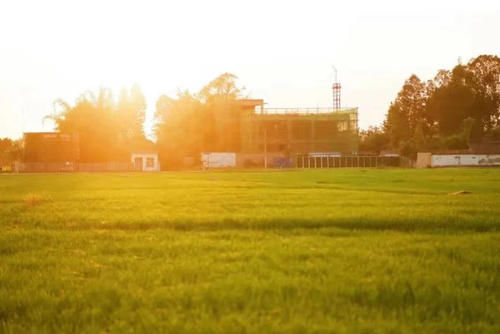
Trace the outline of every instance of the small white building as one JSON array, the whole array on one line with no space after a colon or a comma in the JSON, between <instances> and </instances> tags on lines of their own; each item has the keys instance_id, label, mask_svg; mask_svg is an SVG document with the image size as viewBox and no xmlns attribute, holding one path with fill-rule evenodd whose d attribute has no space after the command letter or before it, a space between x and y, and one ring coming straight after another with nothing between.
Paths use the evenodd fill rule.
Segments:
<instances>
[{"instance_id":1,"label":"small white building","mask_svg":"<svg viewBox=\"0 0 500 334\"><path fill-rule=\"evenodd\" d=\"M131 155L131 161L133 165L135 170L140 171L145 171L149 172L160 171L160 166L157 152L133 152Z\"/></svg>"}]
</instances>

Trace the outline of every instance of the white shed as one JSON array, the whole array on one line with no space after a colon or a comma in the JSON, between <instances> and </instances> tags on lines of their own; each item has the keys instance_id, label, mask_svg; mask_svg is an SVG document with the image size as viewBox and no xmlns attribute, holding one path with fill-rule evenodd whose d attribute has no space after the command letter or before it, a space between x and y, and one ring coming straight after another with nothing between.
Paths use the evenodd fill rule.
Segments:
<instances>
[{"instance_id":1,"label":"white shed","mask_svg":"<svg viewBox=\"0 0 500 334\"><path fill-rule=\"evenodd\" d=\"M135 170L140 171L146 171L151 172L156 171L160 171L160 166L157 152L133 152L131 155L131 161L133 165Z\"/></svg>"}]
</instances>

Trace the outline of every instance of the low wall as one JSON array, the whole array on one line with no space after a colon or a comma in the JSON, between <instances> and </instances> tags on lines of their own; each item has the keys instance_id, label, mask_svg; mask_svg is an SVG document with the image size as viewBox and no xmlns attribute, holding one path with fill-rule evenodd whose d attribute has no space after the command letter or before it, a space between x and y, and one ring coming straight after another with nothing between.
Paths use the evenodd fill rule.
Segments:
<instances>
[{"instance_id":1,"label":"low wall","mask_svg":"<svg viewBox=\"0 0 500 334\"><path fill-rule=\"evenodd\" d=\"M432 153L428 152L419 152L418 154L417 152L416 168L430 168L432 165Z\"/></svg>"},{"instance_id":2,"label":"low wall","mask_svg":"<svg viewBox=\"0 0 500 334\"><path fill-rule=\"evenodd\" d=\"M91 163L76 163L69 162L65 163L16 163L14 171L23 173L38 172L120 172L135 171L134 165L132 163L124 162Z\"/></svg>"},{"instance_id":3,"label":"low wall","mask_svg":"<svg viewBox=\"0 0 500 334\"><path fill-rule=\"evenodd\" d=\"M456 154L458 155L450 154L433 154L431 157L430 167L447 167L470 166L500 166L500 154Z\"/></svg>"},{"instance_id":4,"label":"low wall","mask_svg":"<svg viewBox=\"0 0 500 334\"><path fill-rule=\"evenodd\" d=\"M111 162L107 163L81 163L77 164L77 168L76 171L83 172L122 172L138 170L132 163L124 162Z\"/></svg>"}]
</instances>

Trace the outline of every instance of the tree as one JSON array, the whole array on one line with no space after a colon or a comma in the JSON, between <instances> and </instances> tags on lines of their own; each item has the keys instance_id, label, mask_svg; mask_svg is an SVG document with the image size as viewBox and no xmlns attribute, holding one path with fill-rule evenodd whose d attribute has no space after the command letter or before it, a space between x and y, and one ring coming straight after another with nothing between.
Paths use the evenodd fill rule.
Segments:
<instances>
[{"instance_id":1,"label":"tree","mask_svg":"<svg viewBox=\"0 0 500 334\"><path fill-rule=\"evenodd\" d=\"M484 134L491 130L499 123L500 111L500 92L499 88L500 70L500 58L496 56L483 55L471 60L467 65L458 65L450 72L438 74L439 78L434 81L440 81L440 86L436 88L429 98L427 114L432 115L438 124L440 135L449 136L460 131L464 120L469 117L475 120L471 135L473 139L478 140L482 138Z\"/></svg>"},{"instance_id":2,"label":"tree","mask_svg":"<svg viewBox=\"0 0 500 334\"><path fill-rule=\"evenodd\" d=\"M129 95L125 89L120 94L119 102L115 103L112 93L109 89L100 89L97 94L87 92L81 95L73 106L62 100L56 100L55 105L56 113L48 117L55 121L57 131L79 134L80 148L80 162L129 161L130 151L141 147L147 143L142 127L144 121L145 103L144 98L137 85Z\"/></svg>"},{"instance_id":3,"label":"tree","mask_svg":"<svg viewBox=\"0 0 500 334\"><path fill-rule=\"evenodd\" d=\"M145 136L143 126L145 119L146 104L144 96L138 84L134 84L129 91L125 87L121 90L118 102L117 111L118 115L116 116L120 119L119 130L120 140L123 145L131 147L142 146L145 140Z\"/></svg>"},{"instance_id":4,"label":"tree","mask_svg":"<svg viewBox=\"0 0 500 334\"><path fill-rule=\"evenodd\" d=\"M376 127L370 127L366 130L361 130L359 134L360 138L360 144L359 149L363 152L374 153L379 154L380 152L388 147L390 140L388 135L384 132L382 128Z\"/></svg>"},{"instance_id":5,"label":"tree","mask_svg":"<svg viewBox=\"0 0 500 334\"><path fill-rule=\"evenodd\" d=\"M142 140L145 136L143 126L145 119L146 103L145 98L138 84L133 84L130 90L129 103L131 107L133 114L131 118L129 127L131 128L134 134L134 138L138 140Z\"/></svg>"},{"instance_id":6,"label":"tree","mask_svg":"<svg viewBox=\"0 0 500 334\"><path fill-rule=\"evenodd\" d=\"M426 137L424 133L424 122L420 119L417 123L414 135L414 139L416 151L420 151L425 150L427 146L426 143Z\"/></svg>"},{"instance_id":7,"label":"tree","mask_svg":"<svg viewBox=\"0 0 500 334\"><path fill-rule=\"evenodd\" d=\"M464 119L471 114L474 107L475 99L474 93L470 87L466 85L466 70L464 66L458 64L454 69L450 80L445 84L437 88L430 97L427 106L427 113L433 117L437 121L440 134L446 136L456 133L460 128Z\"/></svg>"},{"instance_id":8,"label":"tree","mask_svg":"<svg viewBox=\"0 0 500 334\"><path fill-rule=\"evenodd\" d=\"M162 166L169 168L175 168L181 165L184 156L188 156L198 158L203 151L221 151L234 149L232 145L236 142L234 133L238 133L239 125L229 121L240 118L232 116L241 111L237 106L237 99L241 97L241 89L236 84L237 77L229 73L224 73L204 86L197 95L186 91L179 91L176 98L163 95L157 100L155 117L156 121L155 132L162 162Z\"/></svg>"},{"instance_id":9,"label":"tree","mask_svg":"<svg viewBox=\"0 0 500 334\"><path fill-rule=\"evenodd\" d=\"M399 143L404 140L408 139L411 135L410 133L409 120L401 105L397 101L390 104L389 110L386 116L386 120L384 121L383 126L384 132L388 134L390 142L392 147L398 147Z\"/></svg>"},{"instance_id":10,"label":"tree","mask_svg":"<svg viewBox=\"0 0 500 334\"><path fill-rule=\"evenodd\" d=\"M22 140L13 140L9 138L0 138L0 167L3 165L9 165L16 161L21 160L22 156Z\"/></svg>"},{"instance_id":11,"label":"tree","mask_svg":"<svg viewBox=\"0 0 500 334\"><path fill-rule=\"evenodd\" d=\"M390 105L384 126L385 130L389 133L393 147L397 147L401 141L407 140L413 137L418 122L427 120L425 110L426 106L427 92L426 84L421 81L416 75L412 75L405 82L401 90L398 94L394 102Z\"/></svg>"},{"instance_id":12,"label":"tree","mask_svg":"<svg viewBox=\"0 0 500 334\"><path fill-rule=\"evenodd\" d=\"M194 96L187 91L179 91L176 99L163 95L157 100L155 117L156 121L155 128L155 132L157 139L157 145L160 151L161 163L163 167L172 168L181 167L183 156L198 156L204 147L204 141L207 128L211 125L206 121L206 117L202 103Z\"/></svg>"},{"instance_id":13,"label":"tree","mask_svg":"<svg viewBox=\"0 0 500 334\"><path fill-rule=\"evenodd\" d=\"M500 125L500 57L491 55L482 55L468 62L467 69L470 73L470 85L475 93L476 97L476 107L475 120L477 124L475 129L479 128L483 133L491 130L496 126Z\"/></svg>"},{"instance_id":14,"label":"tree","mask_svg":"<svg viewBox=\"0 0 500 334\"><path fill-rule=\"evenodd\" d=\"M205 149L208 151L238 151L240 148L240 114L241 110L237 100L242 97L243 88L238 87L236 82L237 77L230 73L224 73L212 81L203 88L198 95L204 106L204 112L207 122L207 130L205 133Z\"/></svg>"},{"instance_id":15,"label":"tree","mask_svg":"<svg viewBox=\"0 0 500 334\"><path fill-rule=\"evenodd\" d=\"M240 97L244 88L237 87L236 82L238 78L233 74L229 73L223 73L215 79L202 88L198 95L203 102L215 102L218 100L234 100Z\"/></svg>"},{"instance_id":16,"label":"tree","mask_svg":"<svg viewBox=\"0 0 500 334\"><path fill-rule=\"evenodd\" d=\"M468 64L455 66L451 71L445 70L440 70L433 79L423 83L417 76L413 75L406 81L395 99L390 105L383 128L384 132L388 135L392 148L400 150L412 155L413 150L448 148L460 149L465 148L470 141L478 141L485 136L493 137L496 128L500 126L500 58L492 55L482 55L471 60ZM464 128L468 128L466 136Z\"/></svg>"}]
</instances>

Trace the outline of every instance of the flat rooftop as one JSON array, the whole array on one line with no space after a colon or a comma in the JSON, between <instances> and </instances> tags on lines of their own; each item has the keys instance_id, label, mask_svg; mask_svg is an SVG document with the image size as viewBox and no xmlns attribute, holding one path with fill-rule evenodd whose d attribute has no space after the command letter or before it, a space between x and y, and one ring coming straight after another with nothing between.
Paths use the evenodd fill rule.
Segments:
<instances>
[{"instance_id":1,"label":"flat rooftop","mask_svg":"<svg viewBox=\"0 0 500 334\"><path fill-rule=\"evenodd\" d=\"M347 107L339 109L331 108L310 107L312 108L263 108L263 114L285 114L308 115L327 114L338 113L348 113L357 112L358 108L352 107Z\"/></svg>"}]
</instances>

